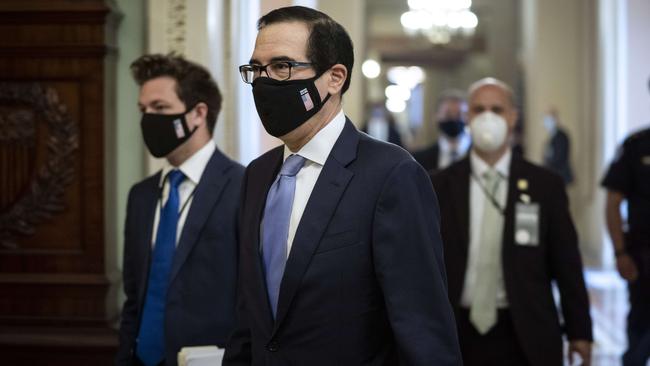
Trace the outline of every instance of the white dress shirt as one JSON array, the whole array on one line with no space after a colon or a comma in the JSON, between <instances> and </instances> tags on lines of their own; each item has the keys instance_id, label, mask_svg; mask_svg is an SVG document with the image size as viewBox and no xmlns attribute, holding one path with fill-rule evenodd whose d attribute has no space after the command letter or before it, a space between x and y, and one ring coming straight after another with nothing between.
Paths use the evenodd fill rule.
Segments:
<instances>
[{"instance_id":1,"label":"white dress shirt","mask_svg":"<svg viewBox=\"0 0 650 366\"><path fill-rule=\"evenodd\" d=\"M438 142L439 149L438 164L438 169L440 170L445 168L450 165L454 162L459 160L464 157L469 149L471 144L471 140L470 136L466 133L461 133L457 138L456 142L455 147L452 147L449 138L442 136L439 137ZM452 160L452 148L456 148L455 149L457 155L456 160Z\"/></svg>"},{"instance_id":2,"label":"white dress shirt","mask_svg":"<svg viewBox=\"0 0 650 366\"><path fill-rule=\"evenodd\" d=\"M176 236L176 245L177 245L192 202L194 191L199 182L206 167L216 148L215 142L211 140L177 168L186 176L179 186L179 210L182 210L178 222ZM170 189L169 182L166 178L167 174L172 170L176 168L165 161L159 183L159 189L162 185L162 193L157 202L157 208L155 212L154 224L152 234L152 245L155 244L161 209L167 201Z\"/></svg>"},{"instance_id":3,"label":"white dress shirt","mask_svg":"<svg viewBox=\"0 0 650 366\"><path fill-rule=\"evenodd\" d=\"M484 174L491 167L484 161L472 150L470 153L470 160L471 170L473 175L470 179L470 242L467 267L465 277L464 286L461 298L461 304L465 307L470 307L472 303L472 297L476 290L475 288L477 278L480 274L477 267L478 261L479 248L482 242L481 227L484 206L491 204L484 191L476 180L481 180L481 184L485 187ZM501 207L505 209L508 191L508 181L511 158L511 153L509 149L493 167L502 178L494 198ZM498 279L497 300L497 307L503 308L508 306L507 296L504 285L502 268L500 268ZM503 233L503 228L495 228Z\"/></svg>"},{"instance_id":4,"label":"white dress shirt","mask_svg":"<svg viewBox=\"0 0 650 366\"><path fill-rule=\"evenodd\" d=\"M306 159L303 167L296 176L296 185L293 204L292 208L287 243L287 256L289 255L296 232L308 201L321 171L334 145L342 132L345 125L346 119L342 110L304 146L297 152L291 152L287 146L284 147L284 161L289 156L293 154L298 154Z\"/></svg>"}]
</instances>

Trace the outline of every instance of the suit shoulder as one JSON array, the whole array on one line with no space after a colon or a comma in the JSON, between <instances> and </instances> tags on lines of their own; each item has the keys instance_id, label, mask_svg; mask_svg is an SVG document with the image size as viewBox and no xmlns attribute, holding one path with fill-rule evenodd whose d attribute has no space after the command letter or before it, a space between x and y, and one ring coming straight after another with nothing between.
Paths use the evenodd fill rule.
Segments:
<instances>
[{"instance_id":1,"label":"suit shoulder","mask_svg":"<svg viewBox=\"0 0 650 366\"><path fill-rule=\"evenodd\" d=\"M131 186L130 192L142 192L140 191L151 189L151 187L158 187L159 183L161 171L159 171L154 174L147 177L137 182Z\"/></svg>"},{"instance_id":2,"label":"suit shoulder","mask_svg":"<svg viewBox=\"0 0 650 366\"><path fill-rule=\"evenodd\" d=\"M458 176L462 173L464 164L469 164L465 160L467 159L463 159L453 163L446 168L439 170L435 170L430 172L431 179L434 183L448 180Z\"/></svg>"},{"instance_id":3,"label":"suit shoulder","mask_svg":"<svg viewBox=\"0 0 650 366\"><path fill-rule=\"evenodd\" d=\"M245 170L246 168L241 164L231 159L229 159L230 163L230 168L231 174L235 176L236 177L241 178L244 176Z\"/></svg>"},{"instance_id":4,"label":"suit shoulder","mask_svg":"<svg viewBox=\"0 0 650 366\"><path fill-rule=\"evenodd\" d=\"M650 128L647 128L640 130L631 134L631 135L626 138L623 144L625 146L627 146L639 144L646 144L650 143Z\"/></svg>"},{"instance_id":5,"label":"suit shoulder","mask_svg":"<svg viewBox=\"0 0 650 366\"><path fill-rule=\"evenodd\" d=\"M272 163L279 153L281 155L285 145L280 145L266 152L257 158L250 162L250 163L246 169L249 170L258 168L259 166L263 166Z\"/></svg>"},{"instance_id":6,"label":"suit shoulder","mask_svg":"<svg viewBox=\"0 0 650 366\"><path fill-rule=\"evenodd\" d=\"M429 156L433 154L437 154L438 152L439 147L437 142L427 147L414 151L412 155L417 158L420 157L424 157Z\"/></svg>"},{"instance_id":7,"label":"suit shoulder","mask_svg":"<svg viewBox=\"0 0 650 366\"><path fill-rule=\"evenodd\" d=\"M391 143L375 139L364 133L360 134L358 155L363 156L367 155L372 157L380 163L380 164L392 166L406 160L415 161L410 153L401 147Z\"/></svg>"},{"instance_id":8,"label":"suit shoulder","mask_svg":"<svg viewBox=\"0 0 650 366\"><path fill-rule=\"evenodd\" d=\"M564 189L565 186L564 181L560 175L553 171L547 168L537 164L531 162L521 158L520 163L521 161L522 172L533 180L541 182L545 185L551 185L555 188L560 187L558 188Z\"/></svg>"}]
</instances>

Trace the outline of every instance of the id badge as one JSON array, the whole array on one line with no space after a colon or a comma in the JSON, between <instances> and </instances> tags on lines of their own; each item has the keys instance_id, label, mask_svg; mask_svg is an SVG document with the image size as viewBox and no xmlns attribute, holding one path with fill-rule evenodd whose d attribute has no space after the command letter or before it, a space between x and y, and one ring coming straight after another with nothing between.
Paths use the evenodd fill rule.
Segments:
<instances>
[{"instance_id":1,"label":"id badge","mask_svg":"<svg viewBox=\"0 0 650 366\"><path fill-rule=\"evenodd\" d=\"M526 203L516 202L515 219L515 240L516 244L524 246L535 246L539 245L539 203Z\"/></svg>"}]
</instances>

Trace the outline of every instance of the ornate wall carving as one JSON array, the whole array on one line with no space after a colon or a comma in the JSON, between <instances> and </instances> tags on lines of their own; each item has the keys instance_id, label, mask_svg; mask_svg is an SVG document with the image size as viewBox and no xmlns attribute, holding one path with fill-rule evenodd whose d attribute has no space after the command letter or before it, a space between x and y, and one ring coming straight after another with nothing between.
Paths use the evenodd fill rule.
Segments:
<instances>
[{"instance_id":1,"label":"ornate wall carving","mask_svg":"<svg viewBox=\"0 0 650 366\"><path fill-rule=\"evenodd\" d=\"M186 51L186 0L168 0L168 18L166 24L166 28L168 51L169 52L181 55L185 55Z\"/></svg>"},{"instance_id":2,"label":"ornate wall carving","mask_svg":"<svg viewBox=\"0 0 650 366\"><path fill-rule=\"evenodd\" d=\"M107 248L117 245L105 239L105 136L112 123L114 75L114 31L119 15L112 0L55 1L47 0L2 0L0 4L0 294L0 349L3 365L57 366L62 365L106 365L112 362L117 342L115 331L108 326L115 314L106 306L115 295L112 279L106 273Z\"/></svg>"},{"instance_id":3,"label":"ornate wall carving","mask_svg":"<svg viewBox=\"0 0 650 366\"><path fill-rule=\"evenodd\" d=\"M74 156L79 146L79 136L77 125L68 114L66 105L62 103L56 90L37 83L0 82L0 107L8 112L0 114L0 177L0 245L4 248L14 249L18 247L17 237L33 235L37 226L65 208L64 195L66 188L74 178ZM37 120L42 120L46 127L46 157L40 166L35 167Z\"/></svg>"}]
</instances>

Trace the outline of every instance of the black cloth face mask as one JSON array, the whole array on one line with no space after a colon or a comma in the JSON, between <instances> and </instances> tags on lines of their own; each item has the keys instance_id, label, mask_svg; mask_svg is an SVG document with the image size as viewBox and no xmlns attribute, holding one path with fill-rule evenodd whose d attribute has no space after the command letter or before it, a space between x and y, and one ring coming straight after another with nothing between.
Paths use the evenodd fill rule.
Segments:
<instances>
[{"instance_id":1,"label":"black cloth face mask","mask_svg":"<svg viewBox=\"0 0 650 366\"><path fill-rule=\"evenodd\" d=\"M158 158L166 156L190 138L192 134L196 131L196 128L190 131L185 118L185 114L189 112L192 108L185 112L178 114L157 114L143 113L141 120L141 127L144 140L147 147L152 155Z\"/></svg>"},{"instance_id":2,"label":"black cloth face mask","mask_svg":"<svg viewBox=\"0 0 650 366\"><path fill-rule=\"evenodd\" d=\"M280 137L292 131L300 126L310 118L320 111L331 95L329 94L322 100L314 82L322 75L322 73L310 79L304 79L280 81L265 77L257 77L252 84L253 96L258 114L265 129L269 134L275 137Z\"/></svg>"},{"instance_id":3,"label":"black cloth face mask","mask_svg":"<svg viewBox=\"0 0 650 366\"><path fill-rule=\"evenodd\" d=\"M439 127L442 132L447 136L451 138L455 138L464 132L465 124L463 120L457 119L448 119L439 121Z\"/></svg>"}]
</instances>

